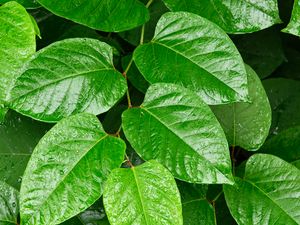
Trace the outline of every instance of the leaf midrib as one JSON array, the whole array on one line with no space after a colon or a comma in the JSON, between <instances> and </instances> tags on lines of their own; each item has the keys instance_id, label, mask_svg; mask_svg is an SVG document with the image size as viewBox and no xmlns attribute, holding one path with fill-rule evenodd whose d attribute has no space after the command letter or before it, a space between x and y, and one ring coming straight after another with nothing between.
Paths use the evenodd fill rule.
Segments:
<instances>
[{"instance_id":1,"label":"leaf midrib","mask_svg":"<svg viewBox=\"0 0 300 225\"><path fill-rule=\"evenodd\" d=\"M205 71L209 74L214 78L224 85L226 87L232 91L237 94L241 97L241 95L235 90L223 81L221 80L212 73L210 72L205 68L201 66L197 63L192 60L186 56L184 55L180 52L174 49L173 48L159 42L157 42L154 40L152 40L152 43L155 44L160 45L172 51L186 59L198 67L199 67Z\"/></svg>"},{"instance_id":2,"label":"leaf midrib","mask_svg":"<svg viewBox=\"0 0 300 225\"><path fill-rule=\"evenodd\" d=\"M133 166L131 169L133 173L136 183L136 185L139 197L143 212L143 216L145 220L146 224L147 225L149 225L148 219L147 219L145 207L143 202L143 198L140 190L139 183L135 170L135 169Z\"/></svg>"},{"instance_id":3,"label":"leaf midrib","mask_svg":"<svg viewBox=\"0 0 300 225\"><path fill-rule=\"evenodd\" d=\"M187 143L180 137L171 129L162 121L157 116L151 112L146 108L144 107L139 108L145 111L153 117L158 121L172 133L177 137L187 146L194 152L198 153L197 154L203 161L208 162L208 165L212 166L210 167L216 170L225 178L229 181L231 181L226 175L221 172L218 168L214 167L214 165L208 160L201 155L196 151Z\"/></svg>"},{"instance_id":4,"label":"leaf midrib","mask_svg":"<svg viewBox=\"0 0 300 225\"><path fill-rule=\"evenodd\" d=\"M86 149L83 153L79 158L64 175L60 181L58 183L54 189L49 193L47 198L40 204L38 205L41 207L35 212L40 211L40 208L42 208L47 202L50 197L64 181L70 173L80 162L87 154L91 149L92 149L98 144L110 135L106 134L103 136L92 145ZM27 222L31 220L31 218L37 213L33 213L27 220Z\"/></svg>"},{"instance_id":5,"label":"leaf midrib","mask_svg":"<svg viewBox=\"0 0 300 225\"><path fill-rule=\"evenodd\" d=\"M243 181L248 183L254 187L265 196L275 204L273 205L275 205L280 209L293 221L297 223L298 223L297 221L288 214L289 213L284 210L286 209L284 209L276 202L271 198L270 197L268 194L254 183L252 181L244 179L242 179Z\"/></svg>"}]
</instances>

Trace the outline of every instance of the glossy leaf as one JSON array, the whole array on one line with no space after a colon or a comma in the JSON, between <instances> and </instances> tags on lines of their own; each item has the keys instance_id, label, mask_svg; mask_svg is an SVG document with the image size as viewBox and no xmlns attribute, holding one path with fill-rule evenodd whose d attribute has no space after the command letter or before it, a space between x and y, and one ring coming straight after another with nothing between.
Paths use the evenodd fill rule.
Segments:
<instances>
[{"instance_id":1,"label":"glossy leaf","mask_svg":"<svg viewBox=\"0 0 300 225\"><path fill-rule=\"evenodd\" d=\"M179 84L195 91L200 95L207 104L215 104L239 101L245 101L247 98L247 78L246 73L242 59L236 48L224 31L209 21L197 15L184 12L179 12L175 13L167 13L162 16L157 25L154 37L151 42L140 46L134 51L134 59L138 68L149 83L163 82Z\"/></svg>"},{"instance_id":2,"label":"glossy leaf","mask_svg":"<svg viewBox=\"0 0 300 225\"><path fill-rule=\"evenodd\" d=\"M39 3L47 9L57 15L71 20L80 24L82 24L94 29L96 29L108 32L114 32L128 30L143 24L149 19L149 13L145 6L137 0L91 0L87 1L83 0L78 1L74 0L65 1L57 0L38 0Z\"/></svg>"},{"instance_id":3,"label":"glossy leaf","mask_svg":"<svg viewBox=\"0 0 300 225\"><path fill-rule=\"evenodd\" d=\"M37 0L15 0L15 2L17 2L26 8L31 9L39 7L39 4L35 1ZM2 4L10 1L12 0L0 0L0 4Z\"/></svg>"},{"instance_id":4,"label":"glossy leaf","mask_svg":"<svg viewBox=\"0 0 300 225\"><path fill-rule=\"evenodd\" d=\"M253 68L261 79L271 75L281 64L285 60L284 49L283 51L282 41L279 35L279 31L277 27L273 27L271 28L250 34L238 35L233 36L232 39L242 56L245 62Z\"/></svg>"},{"instance_id":5,"label":"glossy leaf","mask_svg":"<svg viewBox=\"0 0 300 225\"><path fill-rule=\"evenodd\" d=\"M272 111L272 125L270 131L271 135L276 135L282 131L289 128L300 125L300 116L299 112L300 104L300 82L291 79L277 78L263 80L263 84L269 99L271 105Z\"/></svg>"},{"instance_id":6,"label":"glossy leaf","mask_svg":"<svg viewBox=\"0 0 300 225\"><path fill-rule=\"evenodd\" d=\"M271 109L269 101L264 89L259 78L255 72L248 66L246 66L248 77L248 83L249 95L250 103L235 103L226 105L214 106L212 107L213 111L219 120L224 130L228 140L229 144L233 146L239 146L247 150L252 151L258 150L262 145L265 141L268 135L271 124Z\"/></svg>"},{"instance_id":7,"label":"glossy leaf","mask_svg":"<svg viewBox=\"0 0 300 225\"><path fill-rule=\"evenodd\" d=\"M30 16L23 7L19 4L15 2L8 2L0 7L0 105L7 101L8 94L12 86L14 81L19 74L22 66L35 51L36 50L35 39L35 30Z\"/></svg>"},{"instance_id":8,"label":"glossy leaf","mask_svg":"<svg viewBox=\"0 0 300 225\"><path fill-rule=\"evenodd\" d=\"M50 130L41 140L35 149L25 171L22 183L20 202L21 220L23 225L56 224L60 223L84 210L93 204L102 195L103 184L111 170L120 166L124 157L125 145L122 140L108 135L104 131L101 125L96 117L90 114L78 114L61 121Z\"/></svg>"},{"instance_id":9,"label":"glossy leaf","mask_svg":"<svg viewBox=\"0 0 300 225\"><path fill-rule=\"evenodd\" d=\"M195 93L177 85L171 84L153 84L148 90L143 104L138 108L133 108L128 110L123 113L123 130L127 139L139 155L145 160L155 159L169 169L175 177L185 181L199 183L232 183L231 166L228 151L228 147L225 135L220 125L210 109Z\"/></svg>"},{"instance_id":10,"label":"glossy leaf","mask_svg":"<svg viewBox=\"0 0 300 225\"><path fill-rule=\"evenodd\" d=\"M283 32L289 33L300 37L300 2L299 0L295 0L294 2L292 14L290 21L286 28L283 29Z\"/></svg>"},{"instance_id":11,"label":"glossy leaf","mask_svg":"<svg viewBox=\"0 0 300 225\"><path fill-rule=\"evenodd\" d=\"M154 161L149 161L139 166L130 168L115 169L108 178L103 196L104 206L111 225L121 225L125 224L129 225L133 224L158 225L162 224L177 225L182 225L182 210L181 206L180 195L173 177L168 170L158 163Z\"/></svg>"},{"instance_id":12,"label":"glossy leaf","mask_svg":"<svg viewBox=\"0 0 300 225\"><path fill-rule=\"evenodd\" d=\"M4 182L0 180L0 224L3 225L8 225L17 224L17 218L19 211L19 202L18 204L19 196L19 192Z\"/></svg>"},{"instance_id":13,"label":"glossy leaf","mask_svg":"<svg viewBox=\"0 0 300 225\"><path fill-rule=\"evenodd\" d=\"M86 39L76 38L57 42L39 51L29 63L22 74L17 80L12 92L11 102L11 108L23 114L34 118L38 120L49 122L55 122L65 117L82 112L88 112L94 114L99 114L104 112L111 108L124 94L126 90L126 82L122 75L114 68L112 61L112 48L108 45L95 39Z\"/></svg>"},{"instance_id":14,"label":"glossy leaf","mask_svg":"<svg viewBox=\"0 0 300 225\"><path fill-rule=\"evenodd\" d=\"M274 156L262 154L256 154L249 159L246 165L245 174L243 178L236 178L236 182L234 186L224 185L224 189L226 201L233 216L238 223L242 225L271 224L276 224L295 225L300 223L300 170L288 163Z\"/></svg>"},{"instance_id":15,"label":"glossy leaf","mask_svg":"<svg viewBox=\"0 0 300 225\"><path fill-rule=\"evenodd\" d=\"M31 119L23 116L12 111L9 111L6 115L4 122L0 126L0 180L4 180L6 183L19 190L21 183L23 174L31 154L34 148L43 135L50 129L50 125L38 122Z\"/></svg>"},{"instance_id":16,"label":"glossy leaf","mask_svg":"<svg viewBox=\"0 0 300 225\"><path fill-rule=\"evenodd\" d=\"M201 0L200 4L198 0L181 1L183 0L163 0L170 9L174 11L186 11L198 14L210 20L218 25L228 33L245 33L252 32L264 29L273 25L281 22L278 11L277 0L242 0L244 1L236 0Z\"/></svg>"},{"instance_id":17,"label":"glossy leaf","mask_svg":"<svg viewBox=\"0 0 300 225\"><path fill-rule=\"evenodd\" d=\"M284 130L277 135L275 135L268 139L265 144L264 144L260 150L260 152L271 154L279 157L289 162L294 162L292 161L300 160L300 126L297 126Z\"/></svg>"},{"instance_id":18,"label":"glossy leaf","mask_svg":"<svg viewBox=\"0 0 300 225\"><path fill-rule=\"evenodd\" d=\"M214 209L211 205L206 198L207 185L197 185L180 182L178 185L181 196L182 207L183 213L183 217L184 225L215 225L215 218Z\"/></svg>"}]
</instances>

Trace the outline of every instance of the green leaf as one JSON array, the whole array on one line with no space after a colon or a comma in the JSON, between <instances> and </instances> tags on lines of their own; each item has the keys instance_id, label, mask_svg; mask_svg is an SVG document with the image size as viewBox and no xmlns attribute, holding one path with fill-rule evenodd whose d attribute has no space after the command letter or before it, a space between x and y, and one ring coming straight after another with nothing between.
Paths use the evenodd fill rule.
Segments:
<instances>
[{"instance_id":1,"label":"green leaf","mask_svg":"<svg viewBox=\"0 0 300 225\"><path fill-rule=\"evenodd\" d=\"M9 2L0 7L0 105L5 103L7 100L9 92L16 78L19 74L21 68L31 55L35 53L36 48L35 39L35 30L30 16L22 6L15 2Z\"/></svg>"},{"instance_id":2,"label":"green leaf","mask_svg":"<svg viewBox=\"0 0 300 225\"><path fill-rule=\"evenodd\" d=\"M129 109L123 113L122 124L125 135L132 146L144 160L155 159L169 169L176 178L186 181L196 183L232 183L231 165L226 137L220 125L209 107L193 92L180 86L172 84L153 84L148 90L143 104L138 108L133 108Z\"/></svg>"},{"instance_id":3,"label":"green leaf","mask_svg":"<svg viewBox=\"0 0 300 225\"><path fill-rule=\"evenodd\" d=\"M271 28L250 34L240 35L236 35L232 37L233 42L234 42L242 56L245 62L251 66L256 72L260 78L264 78L272 74L277 68L285 60L285 56L283 50L282 41L279 35L279 31L277 27L273 27Z\"/></svg>"},{"instance_id":4,"label":"green leaf","mask_svg":"<svg viewBox=\"0 0 300 225\"><path fill-rule=\"evenodd\" d=\"M19 202L18 204L19 196L19 192L4 182L0 180L0 224L3 225L8 225L17 224L17 219L19 211Z\"/></svg>"},{"instance_id":5,"label":"green leaf","mask_svg":"<svg viewBox=\"0 0 300 225\"><path fill-rule=\"evenodd\" d=\"M246 64L246 68L248 76L248 83L249 95L250 103L235 103L226 105L212 106L213 111L219 120L224 130L228 140L229 144L233 146L239 146L247 150L252 151L258 150L262 146L266 139L268 135L271 124L271 108L266 93L260 80L256 73L248 66Z\"/></svg>"},{"instance_id":6,"label":"green leaf","mask_svg":"<svg viewBox=\"0 0 300 225\"><path fill-rule=\"evenodd\" d=\"M287 26L287 27L282 30L284 32L295 35L300 37L300 2L299 0L295 0L294 2L292 14L290 21Z\"/></svg>"},{"instance_id":7,"label":"green leaf","mask_svg":"<svg viewBox=\"0 0 300 225\"><path fill-rule=\"evenodd\" d=\"M105 186L105 190L103 196L103 200L106 212L109 220L112 225L118 225L125 224L129 225L134 224L155 225L157 224L182 225L182 210L181 206L180 195L173 177L168 170L158 163L154 161L149 161L139 166L128 169L116 169L111 173Z\"/></svg>"},{"instance_id":8,"label":"green leaf","mask_svg":"<svg viewBox=\"0 0 300 225\"><path fill-rule=\"evenodd\" d=\"M19 3L20 4L24 7L30 9L32 9L40 7L38 3L37 4L36 0L14 0L14 1ZM9 2L12 0L0 0L0 4L7 3L5 2Z\"/></svg>"},{"instance_id":9,"label":"green leaf","mask_svg":"<svg viewBox=\"0 0 300 225\"><path fill-rule=\"evenodd\" d=\"M224 185L224 190L226 201L233 216L238 223L242 225L271 224L276 224L295 225L300 223L300 201L300 170L288 163L272 155L259 154L255 154L247 161L244 179L236 178L236 182L234 186Z\"/></svg>"},{"instance_id":10,"label":"green leaf","mask_svg":"<svg viewBox=\"0 0 300 225\"><path fill-rule=\"evenodd\" d=\"M18 114L10 110L6 115L4 122L0 126L0 179L5 181L6 183L19 190L22 179L23 173L26 167L27 163L34 148L43 135L50 129L50 125L35 121L27 117Z\"/></svg>"},{"instance_id":11,"label":"green leaf","mask_svg":"<svg viewBox=\"0 0 300 225\"><path fill-rule=\"evenodd\" d=\"M168 10L162 0L156 0L152 2L153 3L149 6L150 16L150 20L145 24L144 35L144 42L147 42L151 40L154 34L155 27L161 15L168 11ZM139 27L134 29L119 33L120 36L131 44L136 46L140 44L140 39L142 27ZM148 0L143 0L144 3L147 4Z\"/></svg>"},{"instance_id":12,"label":"green leaf","mask_svg":"<svg viewBox=\"0 0 300 225\"><path fill-rule=\"evenodd\" d=\"M183 212L183 220L185 225L197 225L201 224L210 225L215 225L215 218L214 209L211 204L207 201L206 197L207 185L198 185L181 182L177 184L181 195L182 208Z\"/></svg>"},{"instance_id":13,"label":"green leaf","mask_svg":"<svg viewBox=\"0 0 300 225\"><path fill-rule=\"evenodd\" d=\"M300 82L295 80L279 78L275 78L271 79L263 80L263 84L269 99L271 105L272 111L272 125L270 131L271 135L276 135L282 131L289 128L300 125L300 116L299 112L300 104Z\"/></svg>"},{"instance_id":14,"label":"green leaf","mask_svg":"<svg viewBox=\"0 0 300 225\"><path fill-rule=\"evenodd\" d=\"M57 15L71 20L77 23L85 25L91 28L100 30L108 32L116 32L128 30L143 24L149 20L149 13L145 5L140 2L136 0L91 0L87 1L79 0L81 1L71 0L67 1L53 0L37 0L41 5L50 11Z\"/></svg>"},{"instance_id":15,"label":"green leaf","mask_svg":"<svg viewBox=\"0 0 300 225\"><path fill-rule=\"evenodd\" d=\"M134 87L138 89L140 92L145 93L147 90L149 86L149 84L141 74L137 68L134 62L131 62L132 63L126 75L127 75L127 77ZM132 55L128 55L122 58L122 66L124 71L125 71L130 62L132 58Z\"/></svg>"},{"instance_id":16,"label":"green leaf","mask_svg":"<svg viewBox=\"0 0 300 225\"><path fill-rule=\"evenodd\" d=\"M82 112L88 112L94 114L99 114L104 112L111 108L124 94L126 90L126 82L122 75L114 68L112 60L113 56L111 47L105 43L92 39L75 38L57 42L39 51L28 64L22 74L17 80L11 94L11 108L25 115L41 121L51 122L55 122L65 117Z\"/></svg>"},{"instance_id":17,"label":"green leaf","mask_svg":"<svg viewBox=\"0 0 300 225\"><path fill-rule=\"evenodd\" d=\"M288 129L284 130L277 135L275 135L268 139L265 144L264 144L260 150L260 152L271 154L279 157L286 161L291 162L298 160L300 160L300 126L295 126L297 127L292 127Z\"/></svg>"},{"instance_id":18,"label":"green leaf","mask_svg":"<svg viewBox=\"0 0 300 225\"><path fill-rule=\"evenodd\" d=\"M104 183L111 170L120 166L124 158L125 144L122 140L108 135L104 131L96 116L83 113L65 119L61 121L50 130L41 140L34 150L30 160L25 171L21 188L20 207L22 225L56 224L60 223L76 215L90 206L101 196Z\"/></svg>"},{"instance_id":19,"label":"green leaf","mask_svg":"<svg viewBox=\"0 0 300 225\"><path fill-rule=\"evenodd\" d=\"M225 32L209 21L197 15L185 12L165 13L158 22L153 40L149 43L139 46L134 53L134 58L136 65L148 82L153 83L162 82L179 84L195 91L200 95L207 104L216 104L229 102L242 101L247 100L247 76L241 56L232 42Z\"/></svg>"},{"instance_id":20,"label":"green leaf","mask_svg":"<svg viewBox=\"0 0 300 225\"><path fill-rule=\"evenodd\" d=\"M281 22L278 11L277 0L268 0L264 1L258 0L246 0L242 1L238 0L202 0L200 5L198 0L190 0L186 1L178 0L163 0L169 8L173 11L185 11L195 13L204 17L210 20L218 25L228 33L247 33L256 31L264 29L273 25Z\"/></svg>"}]
</instances>

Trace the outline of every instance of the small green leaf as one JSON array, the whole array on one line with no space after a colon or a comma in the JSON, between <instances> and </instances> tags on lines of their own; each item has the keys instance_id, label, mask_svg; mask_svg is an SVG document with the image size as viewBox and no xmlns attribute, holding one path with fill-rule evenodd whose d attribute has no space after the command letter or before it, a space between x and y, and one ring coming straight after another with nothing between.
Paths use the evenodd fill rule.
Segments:
<instances>
[{"instance_id":1,"label":"small green leaf","mask_svg":"<svg viewBox=\"0 0 300 225\"><path fill-rule=\"evenodd\" d=\"M300 170L288 163L272 155L256 154L249 159L246 165L245 175L243 179L239 178L234 179L236 182L234 186L224 185L224 190L226 201L231 212L236 221L241 225L252 225L275 224L296 225L300 223L300 200Z\"/></svg>"},{"instance_id":2,"label":"small green leaf","mask_svg":"<svg viewBox=\"0 0 300 225\"><path fill-rule=\"evenodd\" d=\"M153 40L149 43L139 46L134 53L134 60L138 68L148 82L153 83L162 82L179 84L195 91L208 104L215 104L240 101L245 101L248 95L247 86L247 76L242 58L234 45L226 33L217 26L209 21L197 15L184 12L178 12L176 13L167 13L162 16L157 25Z\"/></svg>"},{"instance_id":3,"label":"small green leaf","mask_svg":"<svg viewBox=\"0 0 300 225\"><path fill-rule=\"evenodd\" d=\"M149 161L139 166L130 168L115 169L109 177L105 186L105 190L103 195L103 199L106 212L111 225L121 225L125 224L130 225L136 224L151 225L163 224L174 225L182 225L182 210L181 206L180 195L173 177L168 170L158 163L154 161Z\"/></svg>"},{"instance_id":4,"label":"small green leaf","mask_svg":"<svg viewBox=\"0 0 300 225\"><path fill-rule=\"evenodd\" d=\"M278 78L268 79L263 81L263 84L269 99L271 105L272 111L272 125L270 131L271 136L276 135L286 129L296 126L300 125L300 115L299 111L300 105L300 82L295 80L290 79Z\"/></svg>"},{"instance_id":5,"label":"small green leaf","mask_svg":"<svg viewBox=\"0 0 300 225\"><path fill-rule=\"evenodd\" d=\"M299 0L295 0L294 2L292 14L290 21L286 28L285 28L281 31L295 35L300 37L300 2Z\"/></svg>"},{"instance_id":6,"label":"small green leaf","mask_svg":"<svg viewBox=\"0 0 300 225\"><path fill-rule=\"evenodd\" d=\"M0 180L0 224L3 225L10 225L17 224L17 219L19 211L19 192L4 182Z\"/></svg>"},{"instance_id":7,"label":"small green leaf","mask_svg":"<svg viewBox=\"0 0 300 225\"><path fill-rule=\"evenodd\" d=\"M123 113L122 124L125 135L132 146L144 160L155 159L169 169L175 177L185 181L197 183L232 183L231 164L229 156L227 140L223 131L215 116L207 105L193 92L180 86L172 84L153 84L148 90L144 102L140 108L135 108L129 109Z\"/></svg>"},{"instance_id":8,"label":"small green leaf","mask_svg":"<svg viewBox=\"0 0 300 225\"><path fill-rule=\"evenodd\" d=\"M268 139L265 144L264 144L260 150L260 152L271 154L277 156L286 161L291 162L298 160L300 160L300 126L295 126L284 130L277 135L275 135Z\"/></svg>"},{"instance_id":9,"label":"small green leaf","mask_svg":"<svg viewBox=\"0 0 300 225\"><path fill-rule=\"evenodd\" d=\"M197 225L201 224L210 225L215 225L215 218L214 209L211 204L207 201L206 197L207 185L200 185L190 184L182 182L178 182L178 186L181 196L182 207L183 213L183 217L184 225Z\"/></svg>"},{"instance_id":10,"label":"small green leaf","mask_svg":"<svg viewBox=\"0 0 300 225\"><path fill-rule=\"evenodd\" d=\"M104 131L96 116L89 114L78 114L61 121L50 130L40 141L33 153L25 171L21 188L20 207L22 225L38 225L43 224L52 225L60 223L76 215L90 206L101 196L104 183L111 170L120 166L124 158L125 144L122 140L108 135Z\"/></svg>"},{"instance_id":11,"label":"small green leaf","mask_svg":"<svg viewBox=\"0 0 300 225\"><path fill-rule=\"evenodd\" d=\"M78 1L74 0L65 1L57 0L38 0L39 3L47 9L57 15L71 20L77 23L85 25L91 28L100 30L108 32L116 32L128 30L136 27L143 24L149 20L149 13L147 9L144 4L137 0L92 0L86 1L82 0Z\"/></svg>"},{"instance_id":12,"label":"small green leaf","mask_svg":"<svg viewBox=\"0 0 300 225\"><path fill-rule=\"evenodd\" d=\"M31 118L25 117L10 110L6 115L5 119L1 125L0 123L0 179L4 180L6 183L19 190L21 183L23 174L31 154L34 148L43 135L52 127L48 124L46 124L36 121L32 120Z\"/></svg>"},{"instance_id":13,"label":"small green leaf","mask_svg":"<svg viewBox=\"0 0 300 225\"><path fill-rule=\"evenodd\" d=\"M28 59L31 55L35 53L36 48L35 39L35 30L30 16L22 6L15 2L9 2L0 7L0 105L6 103L8 95L17 76L18 76L23 65Z\"/></svg>"},{"instance_id":14,"label":"small green leaf","mask_svg":"<svg viewBox=\"0 0 300 225\"><path fill-rule=\"evenodd\" d=\"M228 33L247 33L256 31L264 29L273 25L281 22L278 9L277 0L263 0L265 1L257 0L221 0L201 0L201 4L198 0L163 0L169 8L173 11L185 11L195 13L204 17L210 20L218 25Z\"/></svg>"},{"instance_id":15,"label":"small green leaf","mask_svg":"<svg viewBox=\"0 0 300 225\"><path fill-rule=\"evenodd\" d=\"M56 122L65 117L82 112L88 112L94 114L99 114L107 111L123 96L126 91L126 82L122 75L114 68L112 60L113 60L112 48L108 45L97 40L89 39L75 38L57 42L39 51L28 64L22 74L17 80L11 94L11 108L25 115L41 121L52 122Z\"/></svg>"},{"instance_id":16,"label":"small green leaf","mask_svg":"<svg viewBox=\"0 0 300 225\"><path fill-rule=\"evenodd\" d=\"M212 106L213 111L219 120L224 130L228 140L229 144L233 146L239 146L247 150L252 151L258 150L262 146L266 139L268 135L271 124L271 108L266 93L258 76L250 67L246 65L246 68L248 76L248 83L249 95L250 103L235 103L227 105Z\"/></svg>"}]
</instances>

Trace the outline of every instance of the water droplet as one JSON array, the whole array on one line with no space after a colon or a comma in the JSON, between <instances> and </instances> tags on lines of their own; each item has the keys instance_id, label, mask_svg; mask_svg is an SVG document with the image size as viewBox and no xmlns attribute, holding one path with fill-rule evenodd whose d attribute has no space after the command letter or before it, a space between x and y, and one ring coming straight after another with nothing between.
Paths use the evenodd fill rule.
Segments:
<instances>
[{"instance_id":1,"label":"water droplet","mask_svg":"<svg viewBox=\"0 0 300 225\"><path fill-rule=\"evenodd\" d=\"M64 171L62 170L60 170L60 175L63 175L64 173Z\"/></svg>"},{"instance_id":2,"label":"water droplet","mask_svg":"<svg viewBox=\"0 0 300 225\"><path fill-rule=\"evenodd\" d=\"M19 177L17 181L19 183L23 182L22 181L22 177Z\"/></svg>"},{"instance_id":3,"label":"water droplet","mask_svg":"<svg viewBox=\"0 0 300 225\"><path fill-rule=\"evenodd\" d=\"M13 207L16 207L16 203L14 201L12 204Z\"/></svg>"}]
</instances>

